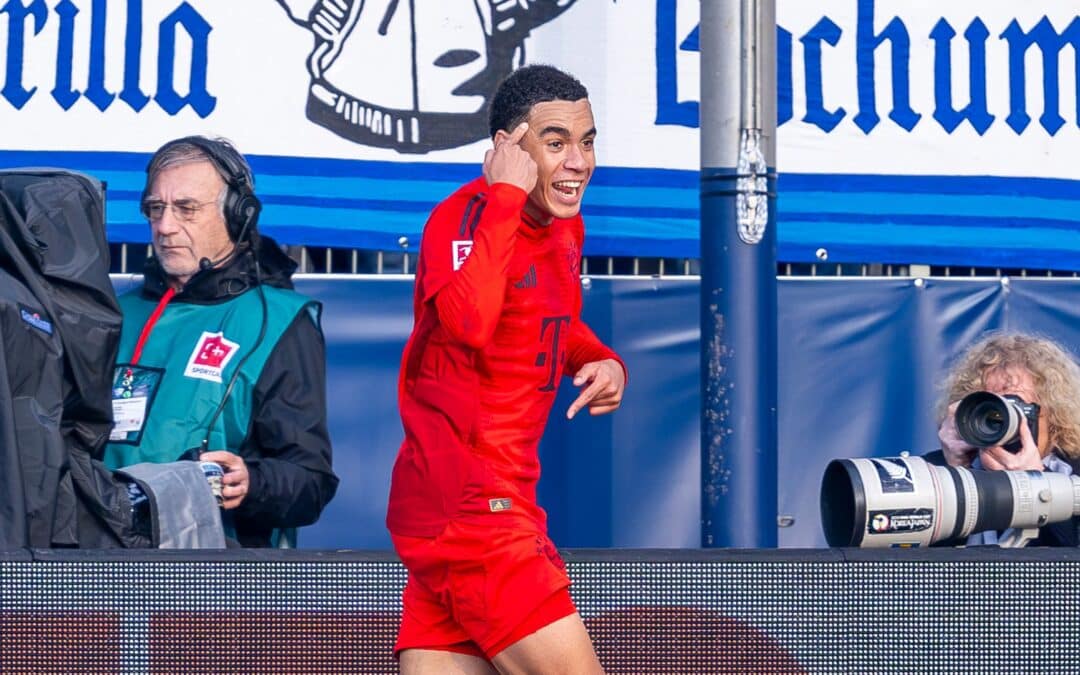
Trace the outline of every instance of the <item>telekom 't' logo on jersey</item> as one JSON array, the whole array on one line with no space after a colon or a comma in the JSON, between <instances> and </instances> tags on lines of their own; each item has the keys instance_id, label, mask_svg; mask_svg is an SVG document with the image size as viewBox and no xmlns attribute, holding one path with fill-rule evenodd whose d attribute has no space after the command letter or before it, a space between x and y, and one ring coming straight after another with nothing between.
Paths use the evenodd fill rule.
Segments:
<instances>
[{"instance_id":1,"label":"telekom 't' logo on jersey","mask_svg":"<svg viewBox=\"0 0 1080 675\"><path fill-rule=\"evenodd\" d=\"M537 367L547 367L548 371L547 381L538 391L555 391L559 365L564 361L566 356L563 346L565 339L565 328L569 328L570 316L562 316L546 317L542 319L540 333L541 351L537 354L536 363Z\"/></svg>"}]
</instances>

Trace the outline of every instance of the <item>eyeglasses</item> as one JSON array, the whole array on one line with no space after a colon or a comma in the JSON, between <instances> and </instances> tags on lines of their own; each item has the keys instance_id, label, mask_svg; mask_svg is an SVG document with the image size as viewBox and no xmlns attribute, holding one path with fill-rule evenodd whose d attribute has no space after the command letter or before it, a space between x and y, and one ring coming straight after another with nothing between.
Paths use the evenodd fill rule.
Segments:
<instances>
[{"instance_id":1,"label":"eyeglasses","mask_svg":"<svg viewBox=\"0 0 1080 675\"><path fill-rule=\"evenodd\" d=\"M216 203L212 201L202 202L186 199L182 199L170 203L157 200L144 201L141 206L141 212L149 221L154 222L160 221L167 206L171 209L173 216L181 221L192 222L197 216L200 210L207 206Z\"/></svg>"}]
</instances>

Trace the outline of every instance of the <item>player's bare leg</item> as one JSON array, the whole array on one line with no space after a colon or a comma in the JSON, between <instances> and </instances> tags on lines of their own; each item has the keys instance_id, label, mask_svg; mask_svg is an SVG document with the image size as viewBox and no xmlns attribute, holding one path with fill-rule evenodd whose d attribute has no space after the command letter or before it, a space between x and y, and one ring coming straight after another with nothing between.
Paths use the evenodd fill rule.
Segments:
<instances>
[{"instance_id":1,"label":"player's bare leg","mask_svg":"<svg viewBox=\"0 0 1080 675\"><path fill-rule=\"evenodd\" d=\"M399 664L401 675L497 675L497 671L485 660L475 656L442 650L414 649L406 649L399 654Z\"/></svg>"},{"instance_id":2,"label":"player's bare leg","mask_svg":"<svg viewBox=\"0 0 1080 675\"><path fill-rule=\"evenodd\" d=\"M493 662L501 675L602 675L603 669L596 655L591 641L579 614L575 613L556 621L517 641L495 656Z\"/></svg>"}]
</instances>

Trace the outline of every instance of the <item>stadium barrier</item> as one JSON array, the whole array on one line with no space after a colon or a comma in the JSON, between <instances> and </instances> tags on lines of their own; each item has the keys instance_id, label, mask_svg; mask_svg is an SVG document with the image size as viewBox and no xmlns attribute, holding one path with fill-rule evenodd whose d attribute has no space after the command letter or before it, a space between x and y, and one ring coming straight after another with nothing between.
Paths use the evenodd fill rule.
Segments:
<instances>
[{"instance_id":1,"label":"stadium barrier","mask_svg":"<svg viewBox=\"0 0 1080 675\"><path fill-rule=\"evenodd\" d=\"M820 479L831 459L923 453L937 447L937 424L933 413L942 377L957 354L987 329L1040 332L1080 354L1080 284L1074 279L957 278L943 279L818 277L778 281L778 444L779 542L786 548L825 546L819 515ZM562 413L578 394L567 382L561 387L540 450L544 473L538 489L554 542L568 548L695 548L701 544L699 281L695 278L585 278L583 315L597 334L619 351L631 370L631 382L619 413L601 417L579 415L569 422ZM396 276L305 275L297 279L297 289L324 302L323 323L327 343L328 413L336 470L343 485L315 525L300 529L298 546L317 549L390 549L390 541L384 525L391 469L403 435L396 403L400 356L412 325L412 277ZM117 275L112 279L120 292L136 287L138 277Z\"/></svg>"},{"instance_id":2,"label":"stadium barrier","mask_svg":"<svg viewBox=\"0 0 1080 675\"><path fill-rule=\"evenodd\" d=\"M608 673L1080 672L1075 636L1080 633L1080 550L989 548L878 550L567 550L562 553L574 583L571 590ZM0 673L73 673L393 673L397 668L391 653L406 573L391 553L362 551L85 551L31 550L0 553Z\"/></svg>"}]
</instances>

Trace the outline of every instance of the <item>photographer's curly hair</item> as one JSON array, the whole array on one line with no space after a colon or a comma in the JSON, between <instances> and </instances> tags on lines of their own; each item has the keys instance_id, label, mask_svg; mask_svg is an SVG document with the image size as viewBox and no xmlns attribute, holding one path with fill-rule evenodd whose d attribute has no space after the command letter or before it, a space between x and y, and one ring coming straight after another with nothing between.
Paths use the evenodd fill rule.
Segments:
<instances>
[{"instance_id":1,"label":"photographer's curly hair","mask_svg":"<svg viewBox=\"0 0 1080 675\"><path fill-rule=\"evenodd\" d=\"M498 130L511 131L522 122L526 121L533 106L540 102L561 101L572 102L588 98L588 91L578 80L569 74L549 65L538 64L523 67L515 71L501 83L492 99L489 110L490 134L493 139Z\"/></svg>"},{"instance_id":2,"label":"photographer's curly hair","mask_svg":"<svg viewBox=\"0 0 1080 675\"><path fill-rule=\"evenodd\" d=\"M1031 372L1047 428L1050 446L1070 458L1080 459L1080 367L1074 357L1050 339L1022 333L991 332L966 350L952 368L943 386L943 394L938 404L938 423L945 419L950 404L973 392L983 390L985 378L989 373L1010 367L1019 367Z\"/></svg>"}]
</instances>

